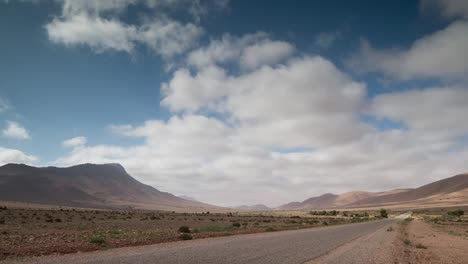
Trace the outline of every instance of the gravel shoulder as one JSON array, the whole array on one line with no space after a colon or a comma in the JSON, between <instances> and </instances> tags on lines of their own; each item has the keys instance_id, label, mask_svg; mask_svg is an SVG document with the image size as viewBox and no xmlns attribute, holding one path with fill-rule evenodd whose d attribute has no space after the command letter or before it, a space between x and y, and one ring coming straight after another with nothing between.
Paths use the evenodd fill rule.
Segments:
<instances>
[{"instance_id":1,"label":"gravel shoulder","mask_svg":"<svg viewBox=\"0 0 468 264\"><path fill-rule=\"evenodd\" d=\"M395 242L394 248L398 251L403 252L400 255L399 263L425 263L444 264L448 263L455 264L463 264L468 262L468 238L463 235L452 233L450 225L436 227L429 223L416 219L408 223L402 225L399 231L399 238ZM466 225L465 234L468 234L468 227Z\"/></svg>"}]
</instances>

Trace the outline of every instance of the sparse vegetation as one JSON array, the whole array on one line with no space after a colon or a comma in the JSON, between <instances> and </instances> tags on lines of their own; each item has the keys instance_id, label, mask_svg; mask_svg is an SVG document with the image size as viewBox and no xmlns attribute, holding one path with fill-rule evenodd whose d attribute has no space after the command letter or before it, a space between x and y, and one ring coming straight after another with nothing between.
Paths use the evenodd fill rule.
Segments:
<instances>
[{"instance_id":1,"label":"sparse vegetation","mask_svg":"<svg viewBox=\"0 0 468 264\"><path fill-rule=\"evenodd\" d=\"M0 231L1 241L9 246L3 247L0 260L8 257L41 255L53 253L66 253L101 249L103 244L108 248L125 246L149 244L181 240L181 235L186 234L194 239L198 238L246 233L267 232L282 230L333 225L352 222L352 218L343 216L336 211L328 211L323 215L315 216L306 212L294 213L285 212L251 213L183 213L139 210L133 209L112 211L108 210L93 210L60 208L54 209L29 209L10 208L0 211ZM352 212L364 216L364 212ZM28 242L28 247L23 246ZM363 217L360 221L366 221Z\"/></svg>"},{"instance_id":2,"label":"sparse vegetation","mask_svg":"<svg viewBox=\"0 0 468 264\"><path fill-rule=\"evenodd\" d=\"M405 239L403 242L405 243L403 244L410 246L411 245L411 241L409 239Z\"/></svg>"},{"instance_id":3,"label":"sparse vegetation","mask_svg":"<svg viewBox=\"0 0 468 264\"><path fill-rule=\"evenodd\" d=\"M386 209L382 208L381 210L380 208L380 216L383 218L388 218L388 214Z\"/></svg>"},{"instance_id":4,"label":"sparse vegetation","mask_svg":"<svg viewBox=\"0 0 468 264\"><path fill-rule=\"evenodd\" d=\"M424 245L420 243L418 243L415 247L419 249L427 249L427 246Z\"/></svg>"},{"instance_id":5,"label":"sparse vegetation","mask_svg":"<svg viewBox=\"0 0 468 264\"><path fill-rule=\"evenodd\" d=\"M182 233L189 233L191 232L189 227L187 226L183 226L179 227L178 231Z\"/></svg>"},{"instance_id":6,"label":"sparse vegetation","mask_svg":"<svg viewBox=\"0 0 468 264\"><path fill-rule=\"evenodd\" d=\"M448 210L447 215L452 216L459 218L464 215L464 211L460 209L456 209L458 210L449 211Z\"/></svg>"},{"instance_id":7,"label":"sparse vegetation","mask_svg":"<svg viewBox=\"0 0 468 264\"><path fill-rule=\"evenodd\" d=\"M102 236L96 235L92 237L91 236L90 243L101 244L105 243L105 239Z\"/></svg>"}]
</instances>

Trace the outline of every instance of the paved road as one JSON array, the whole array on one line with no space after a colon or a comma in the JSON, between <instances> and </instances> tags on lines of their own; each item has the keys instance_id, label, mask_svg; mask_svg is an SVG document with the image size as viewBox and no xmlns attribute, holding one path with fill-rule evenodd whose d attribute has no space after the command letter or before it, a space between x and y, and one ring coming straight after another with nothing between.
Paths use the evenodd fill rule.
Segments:
<instances>
[{"instance_id":1,"label":"paved road","mask_svg":"<svg viewBox=\"0 0 468 264\"><path fill-rule=\"evenodd\" d=\"M367 237L397 222L400 219L388 219L363 223L333 226L299 230L243 235L160 244L146 246L115 249L105 251L28 259L16 263L67 263L71 264L86 263L91 264L98 263L102 264L159 263L165 264L194 263L206 264L217 263L234 264L238 263L269 264L304 263L324 256L338 248L342 248L359 238ZM364 254L372 254L372 252L365 251Z\"/></svg>"}]
</instances>

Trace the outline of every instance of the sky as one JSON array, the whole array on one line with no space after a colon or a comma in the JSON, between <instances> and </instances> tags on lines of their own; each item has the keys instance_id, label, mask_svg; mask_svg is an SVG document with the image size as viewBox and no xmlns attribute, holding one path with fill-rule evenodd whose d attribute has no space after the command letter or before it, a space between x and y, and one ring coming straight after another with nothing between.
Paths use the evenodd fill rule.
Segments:
<instances>
[{"instance_id":1,"label":"sky","mask_svg":"<svg viewBox=\"0 0 468 264\"><path fill-rule=\"evenodd\" d=\"M468 170L468 1L460 0L333 1L161 0L0 0L0 164L21 163L37 166L70 166L83 163L120 163L135 178L162 191L193 197L204 202L225 206L260 203L276 206L329 192L338 193L354 190L377 191L418 186Z\"/></svg>"}]
</instances>

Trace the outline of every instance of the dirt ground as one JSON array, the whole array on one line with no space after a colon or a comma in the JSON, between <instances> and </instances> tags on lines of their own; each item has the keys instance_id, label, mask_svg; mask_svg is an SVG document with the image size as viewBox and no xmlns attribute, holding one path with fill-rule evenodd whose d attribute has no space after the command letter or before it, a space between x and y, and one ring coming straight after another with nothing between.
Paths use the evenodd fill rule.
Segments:
<instances>
[{"instance_id":1,"label":"dirt ground","mask_svg":"<svg viewBox=\"0 0 468 264\"><path fill-rule=\"evenodd\" d=\"M357 221L364 221L368 219L356 219L356 217L297 215L269 215L265 213L183 213L156 211L133 211L87 210L69 208L55 209L36 208L32 209L20 208L0 209L0 259L55 254L59 254L108 249L118 247L152 244L179 240L183 239L179 230L180 226L188 226L190 231L188 239L192 239L239 234L314 227L346 223Z\"/></svg>"},{"instance_id":2,"label":"dirt ground","mask_svg":"<svg viewBox=\"0 0 468 264\"><path fill-rule=\"evenodd\" d=\"M468 220L452 221L446 221L435 223L429 221L423 217L414 218L416 219L403 221L398 228L398 235L393 244L393 254L396 256L395 263L411 263L458 264L464 264L468 263Z\"/></svg>"}]
</instances>

